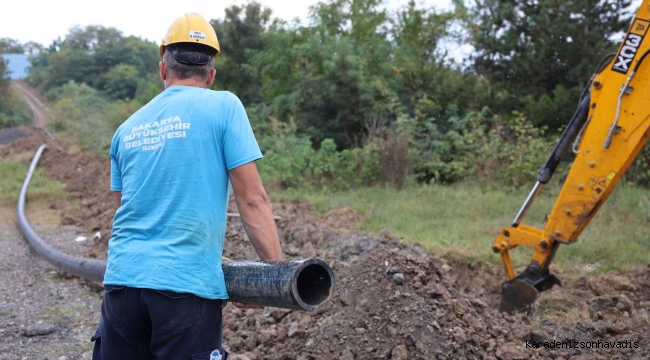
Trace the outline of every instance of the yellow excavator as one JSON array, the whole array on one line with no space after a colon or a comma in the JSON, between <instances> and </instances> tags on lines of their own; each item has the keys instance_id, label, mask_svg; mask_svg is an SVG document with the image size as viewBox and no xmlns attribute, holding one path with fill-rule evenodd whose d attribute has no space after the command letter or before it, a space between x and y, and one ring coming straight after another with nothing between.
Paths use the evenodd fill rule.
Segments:
<instances>
[{"instance_id":1,"label":"yellow excavator","mask_svg":"<svg viewBox=\"0 0 650 360\"><path fill-rule=\"evenodd\" d=\"M643 0L617 52L604 57L580 97L579 105L550 156L538 174L537 181L510 226L501 230L493 244L493 251L500 254L506 274L507 281L502 284L501 311L510 313L527 309L536 299L539 293L561 284L560 280L549 271L549 266L560 244L573 244L616 186L647 141L650 134L650 62L647 58L650 51L650 0ZM534 200L551 177L561 160L570 149L575 153L575 158L552 210L547 218L543 230L523 225L522 221ZM533 248L533 255L526 269L515 277L509 251L519 246Z\"/></svg>"}]
</instances>

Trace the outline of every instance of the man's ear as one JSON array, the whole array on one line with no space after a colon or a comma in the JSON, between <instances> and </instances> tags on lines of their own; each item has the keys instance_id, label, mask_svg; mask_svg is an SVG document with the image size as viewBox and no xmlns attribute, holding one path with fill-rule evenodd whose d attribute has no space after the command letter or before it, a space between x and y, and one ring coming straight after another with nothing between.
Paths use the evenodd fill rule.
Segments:
<instances>
[{"instance_id":1,"label":"man's ear","mask_svg":"<svg viewBox=\"0 0 650 360\"><path fill-rule=\"evenodd\" d=\"M167 66L161 60L159 63L159 70L160 76L163 81L167 80Z\"/></svg>"},{"instance_id":2,"label":"man's ear","mask_svg":"<svg viewBox=\"0 0 650 360\"><path fill-rule=\"evenodd\" d=\"M206 88L208 88L213 84L216 74L216 69L212 69L207 79L206 80Z\"/></svg>"}]
</instances>

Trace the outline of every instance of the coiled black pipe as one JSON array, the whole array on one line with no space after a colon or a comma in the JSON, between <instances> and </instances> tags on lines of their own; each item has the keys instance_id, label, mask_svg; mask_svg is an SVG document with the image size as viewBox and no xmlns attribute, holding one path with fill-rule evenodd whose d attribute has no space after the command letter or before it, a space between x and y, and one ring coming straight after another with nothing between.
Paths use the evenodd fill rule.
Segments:
<instances>
[{"instance_id":1,"label":"coiled black pipe","mask_svg":"<svg viewBox=\"0 0 650 360\"><path fill-rule=\"evenodd\" d=\"M316 311L329 300L333 292L335 281L333 270L321 259L295 259L292 260L242 261L230 260L222 262L227 292L231 301L257 305L309 311ZM56 250L45 243L31 227L25 216L25 201L27 189L37 163L47 145L41 145L33 158L19 195L17 210L18 223L22 233L34 250L46 260L61 270L73 275L93 281L102 282L107 262L91 259L77 258Z\"/></svg>"}]
</instances>

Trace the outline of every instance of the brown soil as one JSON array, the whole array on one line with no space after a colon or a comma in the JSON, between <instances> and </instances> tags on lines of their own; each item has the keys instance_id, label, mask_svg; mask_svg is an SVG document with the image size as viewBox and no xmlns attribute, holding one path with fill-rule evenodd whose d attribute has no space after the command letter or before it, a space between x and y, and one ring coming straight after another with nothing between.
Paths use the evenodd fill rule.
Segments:
<instances>
[{"instance_id":1,"label":"brown soil","mask_svg":"<svg viewBox=\"0 0 650 360\"><path fill-rule=\"evenodd\" d=\"M556 288L542 294L530 314L511 316L499 313L494 306L498 300L499 284L502 280L499 267L489 264L455 260L451 263L427 253L417 246L407 244L386 231L377 234L358 232L355 228L361 218L348 208L335 209L324 215L314 216L310 205L295 203L277 203L273 205L275 215L282 217L278 224L286 257L320 257L331 265L336 275L336 290L330 302L316 313L269 308L261 310L244 310L229 306L225 309L224 341L233 355L230 359L344 359L601 359L650 359L650 315L650 266L626 275L613 273L578 280L572 287ZM38 165L48 169L48 175L65 183L71 195L81 200L82 208L61 214L61 224L76 224L90 231L100 231L102 235L87 256L104 258L116 203L109 189L109 157L75 151L73 146L60 140L52 141L39 131L24 127L31 136L0 146L0 158L19 154L34 153L41 143L49 144ZM234 259L257 259L255 253L247 241L240 221L233 217L229 221L224 255ZM564 342L565 348L530 348L531 342L554 342Z\"/></svg>"}]
</instances>

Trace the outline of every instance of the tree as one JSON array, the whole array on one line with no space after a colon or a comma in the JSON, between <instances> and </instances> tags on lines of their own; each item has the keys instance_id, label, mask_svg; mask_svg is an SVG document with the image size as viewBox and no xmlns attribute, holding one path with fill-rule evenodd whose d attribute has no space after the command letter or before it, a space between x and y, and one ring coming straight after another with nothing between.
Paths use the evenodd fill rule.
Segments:
<instances>
[{"instance_id":1,"label":"tree","mask_svg":"<svg viewBox=\"0 0 650 360\"><path fill-rule=\"evenodd\" d=\"M7 61L2 56L2 50L0 50L0 128L21 125L28 123L30 120L30 116L27 105L22 100L19 95L10 88L10 80L8 76Z\"/></svg>"},{"instance_id":2,"label":"tree","mask_svg":"<svg viewBox=\"0 0 650 360\"><path fill-rule=\"evenodd\" d=\"M537 113L540 107L536 104L541 95L552 96L558 86L562 86L572 95L571 99L552 99L564 103L577 103L577 96L604 55L615 50L616 44L610 39L627 28L631 16L626 10L631 4L631 0L474 0L474 6L469 11L467 26L475 49L473 69L477 74L486 78L492 84L487 96L494 111L504 113L527 108L527 115L537 124L558 127L566 121L575 108L564 109L562 116L554 114L540 118ZM566 90L557 93L567 94Z\"/></svg>"},{"instance_id":3,"label":"tree","mask_svg":"<svg viewBox=\"0 0 650 360\"><path fill-rule=\"evenodd\" d=\"M412 118L423 117L436 122L438 127L444 127L445 120L450 116L448 108L453 107L458 104L460 98L464 107L472 107L472 97L463 94L471 94L471 87L464 85L469 82L462 75L460 69L449 63L447 59L448 54L442 45L444 40L457 42L461 40L460 35L452 32L453 26L458 20L458 14L451 12L444 12L438 13L430 9L417 9L413 0L408 5L398 11L391 33L395 43L393 67L395 81L393 87L403 103L412 105L405 110ZM432 106L426 106L427 110L413 105L430 102ZM420 128L417 133L423 135L427 132Z\"/></svg>"},{"instance_id":4,"label":"tree","mask_svg":"<svg viewBox=\"0 0 650 360\"><path fill-rule=\"evenodd\" d=\"M0 49L0 111L2 111L3 103L6 97L8 89L9 83L9 76L7 66L7 62L2 56L2 52Z\"/></svg>"},{"instance_id":5,"label":"tree","mask_svg":"<svg viewBox=\"0 0 650 360\"><path fill-rule=\"evenodd\" d=\"M152 43L132 36L128 37L123 37L120 31L113 28L106 28L99 26L88 26L84 28L73 27L63 40L57 39L46 49L42 49L30 58L32 65L30 77L47 95L49 91L72 81L81 84L86 84L104 92L114 99L133 98L138 88L144 87L141 83L149 81L151 74L157 72L157 65L159 57L157 47ZM50 96L56 96L54 91Z\"/></svg>"},{"instance_id":6,"label":"tree","mask_svg":"<svg viewBox=\"0 0 650 360\"><path fill-rule=\"evenodd\" d=\"M101 75L97 81L97 88L101 90L112 99L125 100L133 99L135 97L138 86L138 71L134 66L122 63L120 63L105 73Z\"/></svg>"},{"instance_id":7,"label":"tree","mask_svg":"<svg viewBox=\"0 0 650 360\"><path fill-rule=\"evenodd\" d=\"M4 37L6 38L0 38L0 52L8 54L22 54L24 53L24 49L23 47L18 40L13 39Z\"/></svg>"},{"instance_id":8,"label":"tree","mask_svg":"<svg viewBox=\"0 0 650 360\"><path fill-rule=\"evenodd\" d=\"M390 64L391 45L387 37L389 22L385 9L380 8L380 0L335 0L316 4L311 10L311 26L293 29L298 34L290 48L282 46L280 50L293 64L291 79L284 80L290 85L291 95L282 97L291 108L293 117L298 121L301 130L309 135L316 144L327 138L334 139L339 149L352 146L363 137L366 122L371 118L386 116L377 113L380 108L375 105L392 96L386 78ZM281 33L279 39L286 44L289 37ZM267 62L264 68L268 70L271 62Z\"/></svg>"},{"instance_id":9,"label":"tree","mask_svg":"<svg viewBox=\"0 0 650 360\"><path fill-rule=\"evenodd\" d=\"M307 134L316 145L326 138L334 139L339 149L357 145L376 128L390 126L402 112L412 117L416 111L416 103L426 96L436 101L439 111L429 117L445 122L439 116L446 113L445 104L455 101L463 87L456 84L459 72L449 69L444 52L440 50L439 44L452 33L448 30L456 16L452 14L416 9L414 2L397 15L398 19L391 18L379 0L333 0L319 3L310 9L310 25L303 25L299 22L288 23L274 20L265 31L258 17L246 15L246 19L253 17L256 31L241 31L237 42L229 40L234 30L241 28L243 9L234 7L228 14L234 18L215 23L224 52L217 62L217 86L234 91L251 108L251 118L261 124L269 116L288 121L291 117L298 123L300 132ZM259 7L250 3L246 14L257 14ZM245 41L242 34L251 34ZM243 45L233 47L234 42Z\"/></svg>"},{"instance_id":10,"label":"tree","mask_svg":"<svg viewBox=\"0 0 650 360\"><path fill-rule=\"evenodd\" d=\"M265 43L262 39L262 35L270 21L272 11L268 8L263 8L259 2L251 2L241 7L234 5L226 9L226 15L223 21L212 19L211 23L214 28L220 43L221 53L217 59L216 66L218 75L214 87L231 91L239 96L244 104L255 103L261 101L260 92L262 82L258 71L252 67L250 59L265 48Z\"/></svg>"},{"instance_id":11,"label":"tree","mask_svg":"<svg viewBox=\"0 0 650 360\"><path fill-rule=\"evenodd\" d=\"M45 49L43 45L32 41L29 41L22 45L24 50L24 53L31 56L35 55L39 53Z\"/></svg>"}]
</instances>

